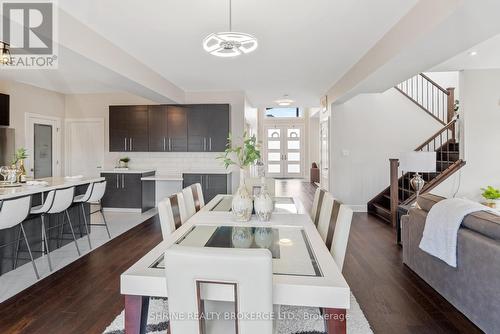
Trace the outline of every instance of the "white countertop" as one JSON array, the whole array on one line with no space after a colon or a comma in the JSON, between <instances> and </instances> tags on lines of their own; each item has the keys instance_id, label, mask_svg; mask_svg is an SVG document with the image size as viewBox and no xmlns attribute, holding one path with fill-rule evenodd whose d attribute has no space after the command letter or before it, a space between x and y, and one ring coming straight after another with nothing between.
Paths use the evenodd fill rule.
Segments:
<instances>
[{"instance_id":1,"label":"white countertop","mask_svg":"<svg viewBox=\"0 0 500 334\"><path fill-rule=\"evenodd\" d=\"M141 178L142 181L183 181L183 178L181 174L176 174L178 175L173 174L171 175L159 175L144 177Z\"/></svg>"},{"instance_id":2,"label":"white countertop","mask_svg":"<svg viewBox=\"0 0 500 334\"><path fill-rule=\"evenodd\" d=\"M104 180L104 178L100 177L84 177L80 179L67 180L63 177L50 177L48 178L38 179L49 183L45 186L41 185L23 185L19 187L7 188L0 188L0 200L2 200L20 196L24 196L50 191L58 188L62 188L87 184Z\"/></svg>"},{"instance_id":3,"label":"white countertop","mask_svg":"<svg viewBox=\"0 0 500 334\"><path fill-rule=\"evenodd\" d=\"M108 170L104 170L99 172L102 173L108 173L127 174L141 174L153 172L157 172L156 171L155 169L143 169L145 170L137 169L112 169Z\"/></svg>"},{"instance_id":4,"label":"white countertop","mask_svg":"<svg viewBox=\"0 0 500 334\"><path fill-rule=\"evenodd\" d=\"M223 169L219 170L209 170L197 169L195 170L183 171L182 174L230 174L233 172L230 170Z\"/></svg>"}]
</instances>

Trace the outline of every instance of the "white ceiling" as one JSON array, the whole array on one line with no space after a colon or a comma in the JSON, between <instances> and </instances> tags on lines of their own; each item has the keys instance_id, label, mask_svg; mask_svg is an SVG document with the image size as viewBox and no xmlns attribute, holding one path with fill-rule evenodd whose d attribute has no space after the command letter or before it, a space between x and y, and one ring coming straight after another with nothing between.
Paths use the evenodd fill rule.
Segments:
<instances>
[{"instance_id":1,"label":"white ceiling","mask_svg":"<svg viewBox=\"0 0 500 334\"><path fill-rule=\"evenodd\" d=\"M251 54L232 59L217 58L204 52L201 45L203 38L211 32L227 30L228 0L89 0L83 1L59 0L60 7L111 42L185 91L243 90L255 107L268 106L287 93L301 106L316 106L322 94L371 48L399 19L411 9L418 0L307 0L233 0L233 29L253 34L258 38L260 45L257 51ZM87 61L80 56L70 55L60 59L60 70L21 75L23 81L64 92L83 93L123 89L123 79L115 73L108 73L100 65Z\"/></svg>"},{"instance_id":2,"label":"white ceiling","mask_svg":"<svg viewBox=\"0 0 500 334\"><path fill-rule=\"evenodd\" d=\"M500 35L497 35L477 45L472 47L448 60L433 68L432 71L454 71L461 70L484 69L496 69L500 68ZM472 51L476 52L476 55L470 55Z\"/></svg>"}]
</instances>

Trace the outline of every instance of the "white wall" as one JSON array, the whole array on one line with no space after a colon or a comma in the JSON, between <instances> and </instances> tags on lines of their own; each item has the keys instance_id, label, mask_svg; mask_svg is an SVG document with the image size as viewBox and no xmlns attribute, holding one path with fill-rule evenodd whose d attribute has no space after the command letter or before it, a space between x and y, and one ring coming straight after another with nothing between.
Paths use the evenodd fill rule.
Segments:
<instances>
[{"instance_id":1,"label":"white wall","mask_svg":"<svg viewBox=\"0 0 500 334\"><path fill-rule=\"evenodd\" d=\"M461 117L463 121L463 127L461 144L463 149L464 157L467 163L465 167L431 192L444 196L451 197L458 190L457 196L481 201L481 193L480 188L490 185L500 188L500 70L495 70L468 70L460 73L461 100Z\"/></svg>"},{"instance_id":2,"label":"white wall","mask_svg":"<svg viewBox=\"0 0 500 334\"><path fill-rule=\"evenodd\" d=\"M15 144L16 148L22 147L26 147L25 138L25 113L33 113L48 116L64 118L65 112L65 102L64 95L51 91L24 84L12 81L0 80L0 93L6 94L10 95L10 127L15 129ZM64 150L62 146L62 155Z\"/></svg>"},{"instance_id":3,"label":"white wall","mask_svg":"<svg viewBox=\"0 0 500 334\"><path fill-rule=\"evenodd\" d=\"M365 210L367 202L389 185L389 159L398 157L401 152L413 150L432 135L442 126L408 99L394 89L390 89L382 94L362 94L341 105L334 105L332 111L330 137L331 148L330 165L330 190L336 198L358 210Z\"/></svg>"},{"instance_id":4,"label":"white wall","mask_svg":"<svg viewBox=\"0 0 500 334\"><path fill-rule=\"evenodd\" d=\"M316 162L319 166L320 160L320 119L318 114L316 117L309 117L309 121L308 140L309 143L307 151L308 151L308 162L306 165L306 173L309 173L307 176L310 177L309 170L313 162Z\"/></svg>"}]
</instances>

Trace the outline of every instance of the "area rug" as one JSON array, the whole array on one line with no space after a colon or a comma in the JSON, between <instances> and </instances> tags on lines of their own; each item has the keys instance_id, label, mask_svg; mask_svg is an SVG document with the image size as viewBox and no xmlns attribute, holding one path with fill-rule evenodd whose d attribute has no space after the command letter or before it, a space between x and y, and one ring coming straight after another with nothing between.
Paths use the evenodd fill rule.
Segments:
<instances>
[{"instance_id":1,"label":"area rug","mask_svg":"<svg viewBox=\"0 0 500 334\"><path fill-rule=\"evenodd\" d=\"M326 334L324 323L320 317L319 308L301 308L297 307L281 306L280 313L288 315L283 319L279 319L277 325L277 334ZM151 298L149 307L148 320L146 331L149 334L162 334L166 333L168 326L168 303L167 299L159 298ZM354 296L351 293L351 307L347 312L347 332L350 334L369 334L373 333L367 320ZM103 334L124 334L124 311L107 327Z\"/></svg>"}]
</instances>

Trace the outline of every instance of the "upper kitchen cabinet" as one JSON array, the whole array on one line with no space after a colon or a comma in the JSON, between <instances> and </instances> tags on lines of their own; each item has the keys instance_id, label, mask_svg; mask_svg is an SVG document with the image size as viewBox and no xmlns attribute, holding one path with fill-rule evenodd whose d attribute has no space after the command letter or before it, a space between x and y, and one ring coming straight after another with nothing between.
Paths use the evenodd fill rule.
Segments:
<instances>
[{"instance_id":1,"label":"upper kitchen cabinet","mask_svg":"<svg viewBox=\"0 0 500 334\"><path fill-rule=\"evenodd\" d=\"M187 118L186 107L180 106L154 105L156 106L149 106L149 148L150 152L187 152Z\"/></svg>"},{"instance_id":2,"label":"upper kitchen cabinet","mask_svg":"<svg viewBox=\"0 0 500 334\"><path fill-rule=\"evenodd\" d=\"M161 105L139 106L109 106L109 139L111 152L223 152L226 146L230 125L230 106L226 104L199 104L195 105Z\"/></svg>"},{"instance_id":3,"label":"upper kitchen cabinet","mask_svg":"<svg viewBox=\"0 0 500 334\"><path fill-rule=\"evenodd\" d=\"M229 134L230 108L229 104L202 104L198 105L191 105L187 106L188 136L188 151L193 152L222 152L226 149L227 138Z\"/></svg>"},{"instance_id":4,"label":"upper kitchen cabinet","mask_svg":"<svg viewBox=\"0 0 500 334\"><path fill-rule=\"evenodd\" d=\"M149 150L148 119L148 106L109 106L109 134L110 152L146 152Z\"/></svg>"}]
</instances>

